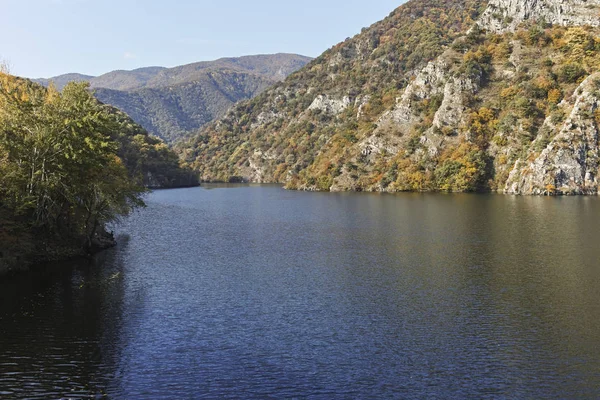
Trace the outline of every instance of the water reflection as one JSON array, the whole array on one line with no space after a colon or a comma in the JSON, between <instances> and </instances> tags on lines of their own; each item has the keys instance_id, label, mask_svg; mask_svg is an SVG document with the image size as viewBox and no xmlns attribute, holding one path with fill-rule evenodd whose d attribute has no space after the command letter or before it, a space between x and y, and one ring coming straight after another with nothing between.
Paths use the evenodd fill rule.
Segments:
<instances>
[{"instance_id":1,"label":"water reflection","mask_svg":"<svg viewBox=\"0 0 600 400\"><path fill-rule=\"evenodd\" d=\"M38 266L36 271L29 276L22 276L0 283L0 395L10 398L76 398L103 395L116 370L119 354L118 345L122 323L124 291L123 261L116 250L110 250L91 260L81 259L68 264ZM121 250L128 245L127 237L120 237Z\"/></svg>"}]
</instances>

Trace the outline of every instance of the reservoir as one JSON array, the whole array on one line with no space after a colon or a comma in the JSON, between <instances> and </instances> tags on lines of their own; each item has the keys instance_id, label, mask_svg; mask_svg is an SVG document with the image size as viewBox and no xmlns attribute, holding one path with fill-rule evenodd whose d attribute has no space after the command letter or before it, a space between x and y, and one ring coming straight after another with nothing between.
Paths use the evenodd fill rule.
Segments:
<instances>
[{"instance_id":1,"label":"reservoir","mask_svg":"<svg viewBox=\"0 0 600 400\"><path fill-rule=\"evenodd\" d=\"M0 398L102 398L143 399L242 398L246 399L461 398L567 398L592 399L600 397L600 200L596 197L515 197L506 195L321 193L296 192L269 185L214 186L153 192L146 197L147 206L112 227L120 245L96 256L92 262L79 260L0 283Z\"/></svg>"}]
</instances>

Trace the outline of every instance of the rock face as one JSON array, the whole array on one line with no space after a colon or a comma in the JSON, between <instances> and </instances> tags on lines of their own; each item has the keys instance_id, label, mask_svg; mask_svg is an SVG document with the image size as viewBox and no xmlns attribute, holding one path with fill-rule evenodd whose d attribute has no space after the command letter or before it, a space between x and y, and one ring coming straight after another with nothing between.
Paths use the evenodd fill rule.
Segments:
<instances>
[{"instance_id":1,"label":"rock face","mask_svg":"<svg viewBox=\"0 0 600 400\"><path fill-rule=\"evenodd\" d=\"M404 146L404 142L393 139L399 131L404 136L409 134L411 129L422 117L418 104L424 101L430 101L434 98L441 99L441 103L435 112L432 124L419 138L420 143L428 154L434 156L438 154L440 149L445 143L457 139L441 136L435 133L442 128L455 132L460 126L465 124L466 97L477 93L479 77L454 76L451 69L453 53L450 49L435 61L429 63L415 78L407 87L395 106L380 117L377 124L381 128L374 131L372 135L363 140L360 144L361 148L361 155L375 155L384 153L396 153ZM391 135L385 132L385 127L393 127L395 132Z\"/></svg>"},{"instance_id":2,"label":"rock face","mask_svg":"<svg viewBox=\"0 0 600 400\"><path fill-rule=\"evenodd\" d=\"M600 9L600 0L491 0L485 12L477 23L482 28L488 31L498 33L513 31L524 21L544 21L550 24L569 26L579 26L583 25L600 26L600 19L598 13Z\"/></svg>"},{"instance_id":3,"label":"rock face","mask_svg":"<svg viewBox=\"0 0 600 400\"><path fill-rule=\"evenodd\" d=\"M311 105L309 106L308 110L318 110L327 114L337 115L347 108L351 103L349 96L345 96L341 99L330 98L326 95L318 95L315 99Z\"/></svg>"},{"instance_id":4,"label":"rock face","mask_svg":"<svg viewBox=\"0 0 600 400\"><path fill-rule=\"evenodd\" d=\"M598 190L599 158L598 137L598 127L594 119L594 113L598 109L600 90L600 74L594 74L586 79L575 92L578 93L575 103L569 116L560 129L559 133L555 136L541 154L532 160L518 160L511 172L505 188L505 193L518 194L597 194Z\"/></svg>"}]
</instances>

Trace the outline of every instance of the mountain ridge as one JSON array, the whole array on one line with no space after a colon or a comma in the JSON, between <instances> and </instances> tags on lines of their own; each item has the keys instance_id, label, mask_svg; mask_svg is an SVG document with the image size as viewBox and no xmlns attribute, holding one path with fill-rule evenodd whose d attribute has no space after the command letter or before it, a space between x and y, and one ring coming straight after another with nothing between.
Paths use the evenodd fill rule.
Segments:
<instances>
[{"instance_id":1,"label":"mountain ridge","mask_svg":"<svg viewBox=\"0 0 600 400\"><path fill-rule=\"evenodd\" d=\"M157 87L183 83L193 80L195 72L216 69L226 69L243 71L249 73L253 72L263 76L267 76L274 80L281 80L295 69L294 65L303 65L313 58L290 53L276 53L274 54L263 54L234 57L225 57L212 61L202 61L171 67L154 66L137 68L132 70L115 70L98 76L94 76L76 73L68 73L49 78L36 78L30 80L47 86L52 80L60 91L68 81L77 80L84 80L89 81L92 88L99 88L117 90L130 90L148 87ZM274 71L270 64L275 64L276 68L283 68L282 74L279 69Z\"/></svg>"},{"instance_id":2,"label":"mountain ridge","mask_svg":"<svg viewBox=\"0 0 600 400\"><path fill-rule=\"evenodd\" d=\"M292 54L280 53L277 54L222 58L214 61L206 61L188 64L171 68L157 67L146 67L129 71L119 70L95 77L77 74L69 74L44 80L33 80L46 85L54 79L56 87L60 90L70 80L87 80L100 101L114 106L130 115L150 133L168 142L172 142L210 122L220 116L236 102L253 97L310 61L309 57Z\"/></svg>"}]
</instances>

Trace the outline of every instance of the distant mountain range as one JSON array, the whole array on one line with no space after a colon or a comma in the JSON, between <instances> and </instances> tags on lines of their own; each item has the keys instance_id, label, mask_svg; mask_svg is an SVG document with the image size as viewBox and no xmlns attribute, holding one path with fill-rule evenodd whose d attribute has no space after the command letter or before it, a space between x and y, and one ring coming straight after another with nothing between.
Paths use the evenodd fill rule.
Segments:
<instances>
[{"instance_id":1,"label":"distant mountain range","mask_svg":"<svg viewBox=\"0 0 600 400\"><path fill-rule=\"evenodd\" d=\"M171 68L157 67L149 67L128 71L118 70L97 77L73 73L33 81L47 86L52 81L60 91L70 81L89 81L96 97L101 101L116 107L130 115L133 119L151 133L169 142L173 142L187 133L198 129L222 115L236 102L254 97L273 84L282 80L311 61L309 57L291 54L272 54L219 59L215 61L201 62Z\"/></svg>"}]
</instances>

